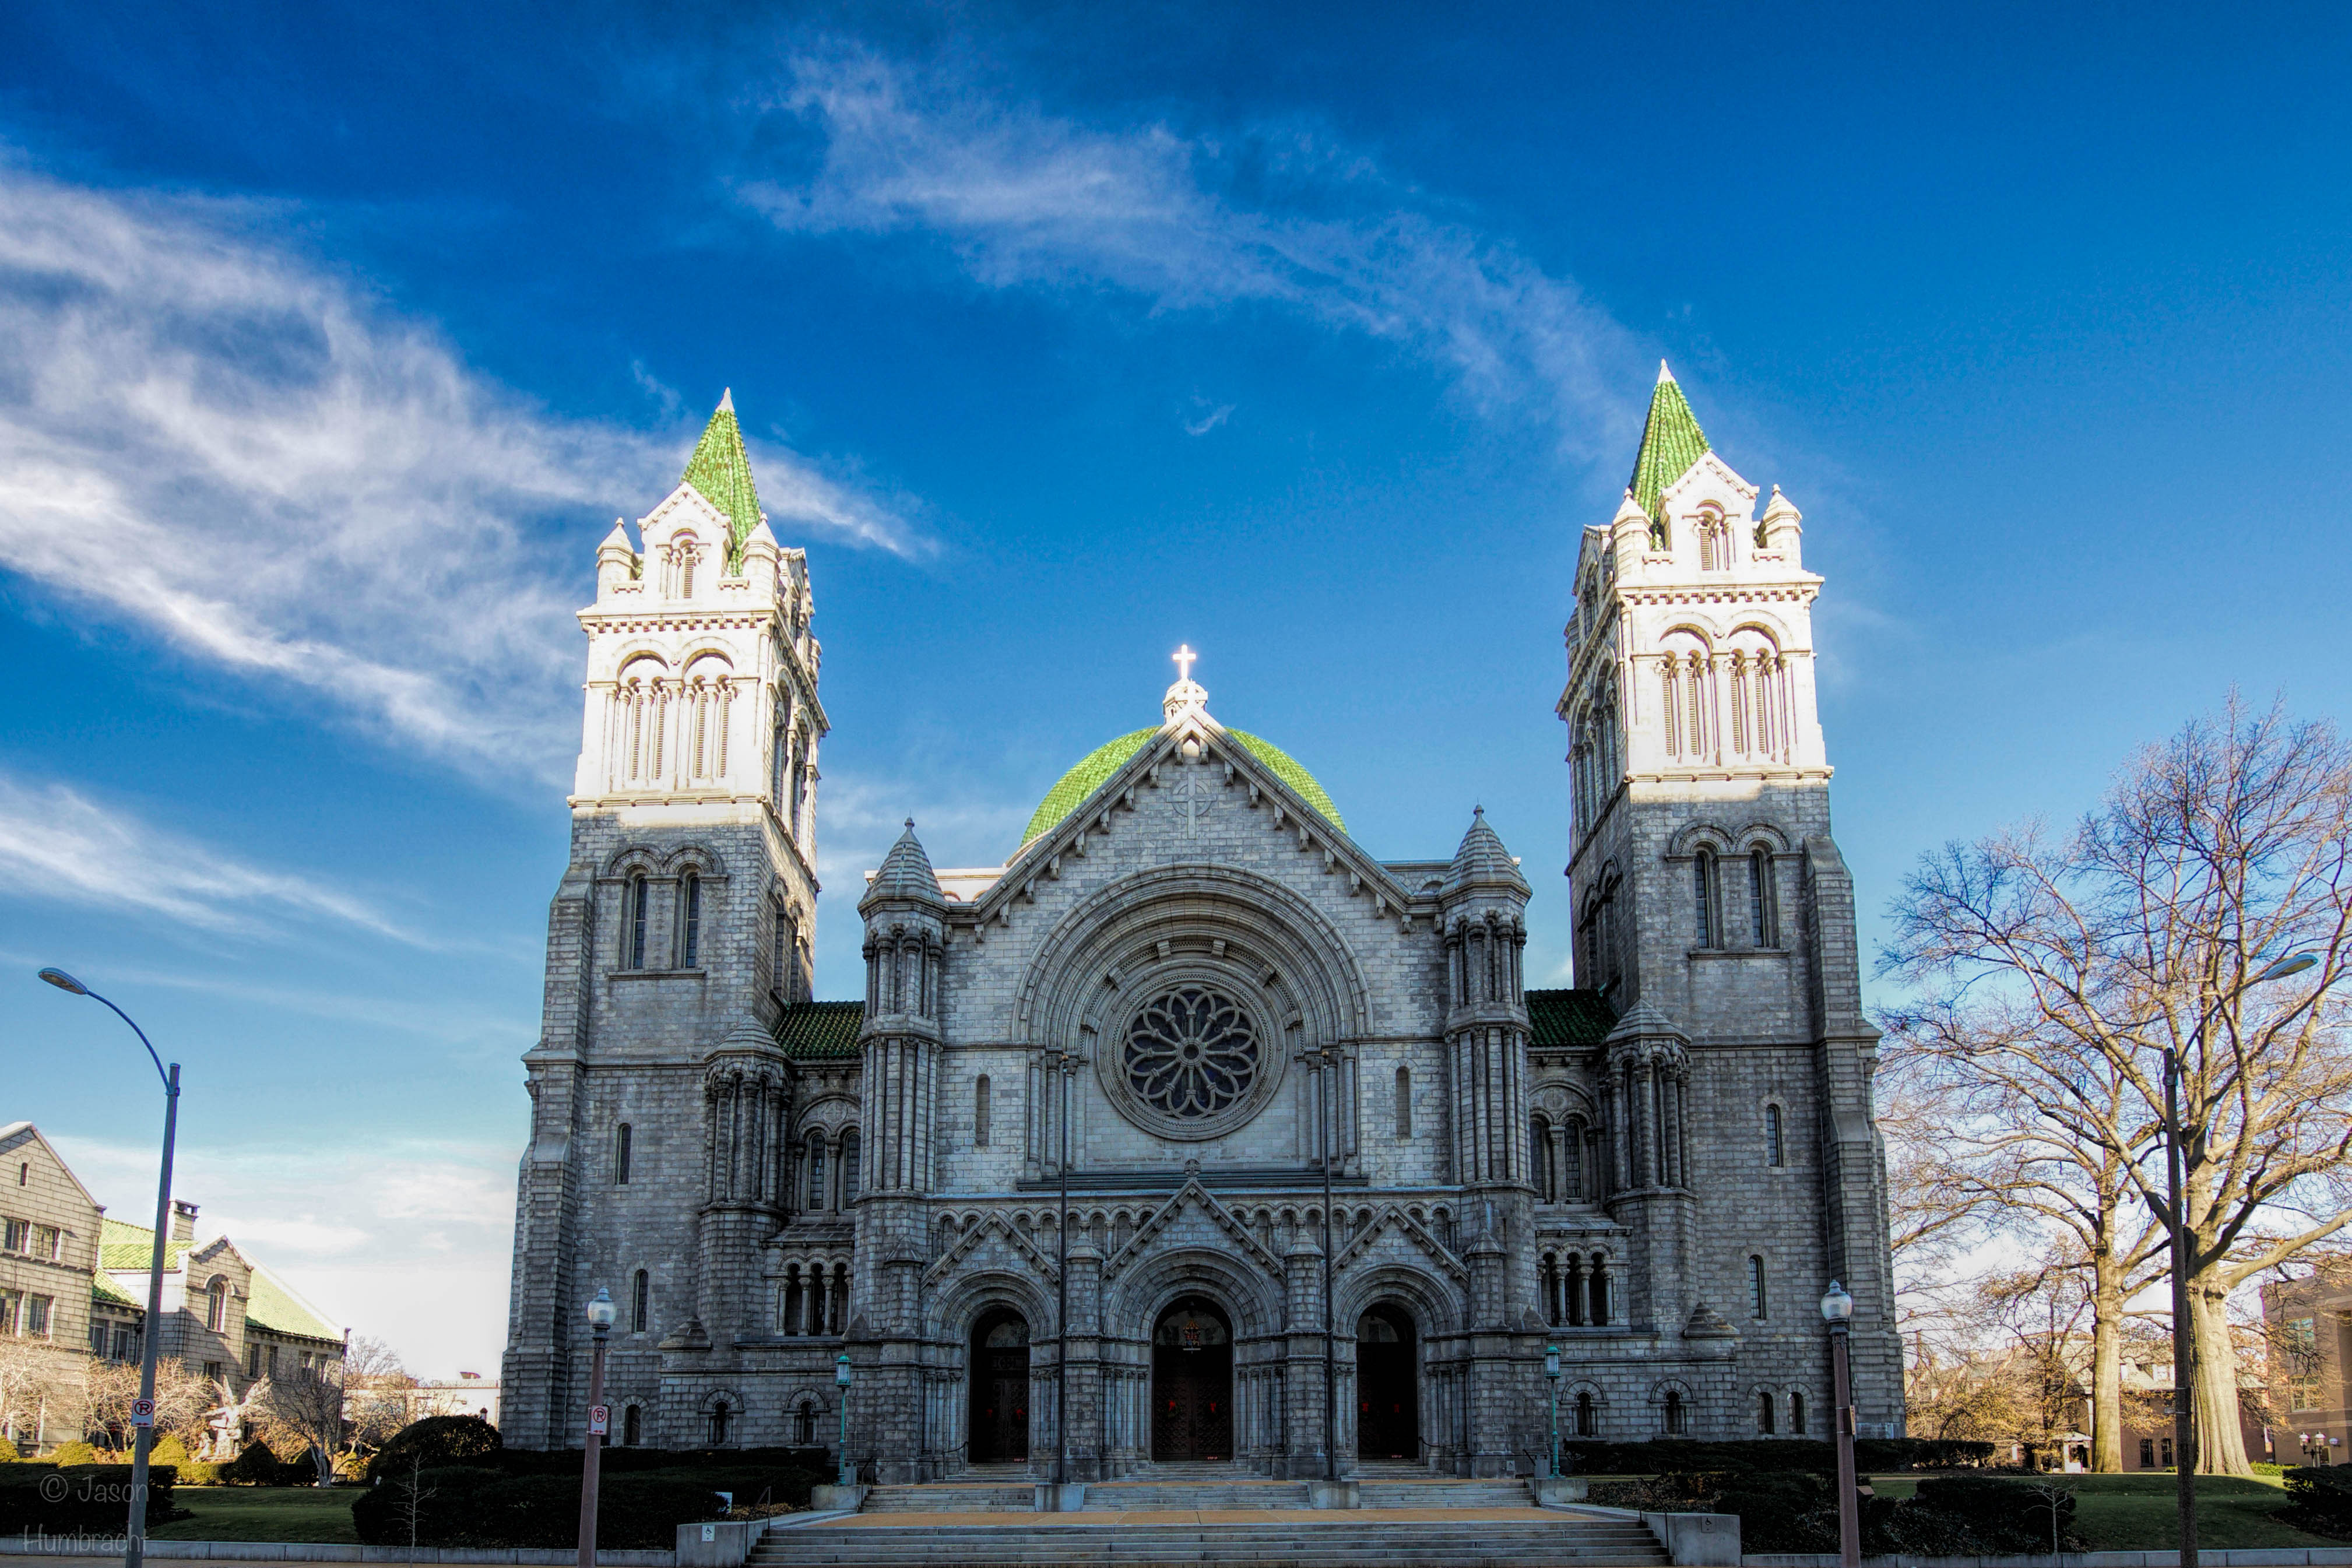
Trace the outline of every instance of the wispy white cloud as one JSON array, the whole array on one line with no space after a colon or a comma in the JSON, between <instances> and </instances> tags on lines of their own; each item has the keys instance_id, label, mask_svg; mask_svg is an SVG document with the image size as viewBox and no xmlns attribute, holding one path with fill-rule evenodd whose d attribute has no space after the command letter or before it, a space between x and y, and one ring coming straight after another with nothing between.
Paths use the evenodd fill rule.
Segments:
<instances>
[{"instance_id":1,"label":"wispy white cloud","mask_svg":"<svg viewBox=\"0 0 2352 1568\"><path fill-rule=\"evenodd\" d=\"M244 205L79 189L0 163L0 563L114 616L145 626L195 658L308 690L410 749L481 773L562 777L571 751L580 653L574 611L603 517L642 510L673 481L685 447L678 429L659 436L553 416L476 373L426 324L406 319L330 269L256 236L284 214ZM898 511L786 450L764 445L753 453L763 501L781 533L814 531L907 553L923 542ZM541 526L559 520L577 526L568 545Z\"/></svg>"},{"instance_id":2,"label":"wispy white cloud","mask_svg":"<svg viewBox=\"0 0 2352 1568\"><path fill-rule=\"evenodd\" d=\"M1203 436L1223 425L1234 411L1234 405L1229 403L1218 405L1198 417L1187 419L1182 423L1188 436L1198 437Z\"/></svg>"},{"instance_id":3,"label":"wispy white cloud","mask_svg":"<svg viewBox=\"0 0 2352 1568\"><path fill-rule=\"evenodd\" d=\"M1231 141L1182 133L1161 123L1103 131L992 96L951 73L913 70L864 49L841 46L801 56L773 107L805 121L824 138L820 162L804 179L757 171L738 184L743 201L782 228L800 233L928 234L950 246L973 278L993 288L1073 287L1139 295L1158 310L1179 310L1260 302L1296 310L1332 327L1402 344L1450 370L1467 395L1493 409L1535 409L1556 424L1563 447L1581 456L1625 446L1636 406L1625 380L1642 363L1628 332L1578 289L1512 246L1443 214L1366 158L1298 126L1261 127Z\"/></svg>"},{"instance_id":4,"label":"wispy white cloud","mask_svg":"<svg viewBox=\"0 0 2352 1568\"><path fill-rule=\"evenodd\" d=\"M323 916L415 946L430 945L361 899L299 875L251 865L186 837L154 827L125 811L100 804L63 783L34 784L0 773L0 872L28 894L79 904L146 910L210 931L247 931L271 920L310 920Z\"/></svg>"}]
</instances>

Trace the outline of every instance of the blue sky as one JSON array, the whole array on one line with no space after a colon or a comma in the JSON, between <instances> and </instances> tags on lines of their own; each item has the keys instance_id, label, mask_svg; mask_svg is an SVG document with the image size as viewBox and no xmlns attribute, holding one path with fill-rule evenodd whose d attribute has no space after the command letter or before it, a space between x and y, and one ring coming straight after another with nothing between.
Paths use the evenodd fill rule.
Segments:
<instances>
[{"instance_id":1,"label":"blue sky","mask_svg":"<svg viewBox=\"0 0 2352 1568\"><path fill-rule=\"evenodd\" d=\"M2343 708L2341 503L2328 477L2347 437L2346 18L2331 8L1970 7L1213 5L874 8L21 5L0 16L0 1038L13 1095L126 1219L152 1205L152 1097L119 1025L30 979L57 962L110 992L187 1068L182 1191L342 1317L434 1374L495 1366L546 905L564 859L584 604L600 537L667 491L721 387L733 387L775 531L811 551L825 653L820 994L856 994L857 878L910 812L940 864L997 864L1053 779L1094 744L1151 720L1181 640L1220 717L1277 741L1318 774L1373 853L1443 856L1480 802L1537 884L1531 973L1565 973L1565 738L1551 712L1577 531L1614 510L1658 357L1671 359L1718 452L1804 509L1839 829L1871 923L1920 851L2032 814L2073 815L2127 754L2238 687L2313 715Z\"/></svg>"}]
</instances>

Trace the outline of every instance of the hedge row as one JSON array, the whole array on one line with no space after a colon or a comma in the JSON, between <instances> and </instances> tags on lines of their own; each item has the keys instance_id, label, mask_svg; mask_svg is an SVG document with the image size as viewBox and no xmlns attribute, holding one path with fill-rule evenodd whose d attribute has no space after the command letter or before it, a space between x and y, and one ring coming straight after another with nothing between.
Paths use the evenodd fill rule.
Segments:
<instances>
[{"instance_id":1,"label":"hedge row","mask_svg":"<svg viewBox=\"0 0 2352 1568\"><path fill-rule=\"evenodd\" d=\"M1866 1555L1953 1555L2049 1552L2052 1543L2052 1499L2030 1484L1977 1476L1922 1479L1916 1498L1900 1502L1856 1492L1863 1551ZM1839 1550L1835 1482L1810 1469L1751 1469L1710 1472L1669 1471L1647 1480L1595 1483L1590 1500L1599 1505L1669 1510L1694 1510L1737 1514L1741 1520L1742 1550L1756 1552L1832 1552ZM2062 1550L2079 1550L2082 1544L2071 1529L2075 1505L2071 1492L2056 1494L2057 1536Z\"/></svg>"},{"instance_id":2,"label":"hedge row","mask_svg":"<svg viewBox=\"0 0 2352 1568\"><path fill-rule=\"evenodd\" d=\"M566 1548L577 1543L581 1489L575 1454L571 1472L517 1474L478 1464L446 1466L385 1479L358 1497L352 1509L355 1531L363 1543L404 1546L416 1546ZM673 1468L608 1472L600 1482L599 1543L608 1549L665 1549L674 1546L677 1525L719 1517L719 1492L730 1492L737 1507L766 1501L805 1508L817 1476L808 1471L744 1463L744 1452L726 1454L727 1464L681 1468L677 1455L667 1455Z\"/></svg>"},{"instance_id":3,"label":"hedge row","mask_svg":"<svg viewBox=\"0 0 2352 1568\"><path fill-rule=\"evenodd\" d=\"M1834 1473L1836 1451L1829 1441L1798 1438L1709 1442L1673 1437L1631 1442L1570 1441L1562 1444L1562 1469L1572 1474L1644 1474L1748 1471ZM1855 1441L1857 1469L1864 1474L1902 1470L1973 1468L1985 1464L1995 1449L1991 1443L1916 1438L1871 1439Z\"/></svg>"},{"instance_id":4,"label":"hedge row","mask_svg":"<svg viewBox=\"0 0 2352 1568\"><path fill-rule=\"evenodd\" d=\"M2313 1532L2342 1539L2352 1539L2352 1467L2296 1467L2284 1469L2283 1478L2289 1505L2273 1515L2283 1521Z\"/></svg>"},{"instance_id":5,"label":"hedge row","mask_svg":"<svg viewBox=\"0 0 2352 1568\"><path fill-rule=\"evenodd\" d=\"M121 1535L125 1530L131 1497L131 1465L99 1464L61 1467L35 1460L0 1466L0 1536L30 1532ZM150 1467L146 1517L150 1529L172 1517L177 1472L172 1466Z\"/></svg>"}]
</instances>

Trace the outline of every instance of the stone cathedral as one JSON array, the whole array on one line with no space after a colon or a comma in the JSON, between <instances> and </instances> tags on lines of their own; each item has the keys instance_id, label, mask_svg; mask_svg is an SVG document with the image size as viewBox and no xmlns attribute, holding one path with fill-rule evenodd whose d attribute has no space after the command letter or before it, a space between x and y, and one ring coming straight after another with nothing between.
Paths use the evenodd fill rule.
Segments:
<instances>
[{"instance_id":1,"label":"stone cathedral","mask_svg":"<svg viewBox=\"0 0 2352 1568\"><path fill-rule=\"evenodd\" d=\"M1100 1480L1171 1460L1216 1460L1274 1478L1403 1464L1454 1477L1534 1474L1548 1449L1555 1344L1563 1433L1607 1437L1826 1436L1832 1421L1832 1359L1816 1300L1833 1278L1856 1298L1852 1357L1860 1430L1902 1430L1883 1156L1871 1110L1876 1036L1861 1009L1853 889L1832 833L1799 511L1723 463L1663 365L1629 487L1613 519L1584 530L1566 634L1567 810L1513 836L1569 848L1565 879L1531 879L1483 816L1430 827L1431 858L1376 859L1311 773L1269 741L1221 721L1184 649L1156 719L1092 752L1053 787L1001 867L934 869L910 823L863 889L864 999L811 997L821 664L805 553L780 545L761 513L730 401L721 402L673 492L598 549L570 861L551 904L542 1037L526 1056L532 1127L521 1164L504 1397L507 1442L539 1448L582 1442L591 1344L581 1308L602 1286L619 1305L606 1378L614 1442L672 1447L834 1443L845 1398L852 1462L879 1483L987 1474ZM1526 912L1532 898L1568 900L1576 935L1573 990L1525 986Z\"/></svg>"}]
</instances>

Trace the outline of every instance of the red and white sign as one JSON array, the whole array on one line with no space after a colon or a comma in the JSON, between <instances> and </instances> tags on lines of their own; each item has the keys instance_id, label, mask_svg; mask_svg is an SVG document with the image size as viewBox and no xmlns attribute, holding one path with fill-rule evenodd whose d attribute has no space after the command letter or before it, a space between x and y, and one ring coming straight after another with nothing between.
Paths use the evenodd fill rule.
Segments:
<instances>
[{"instance_id":1,"label":"red and white sign","mask_svg":"<svg viewBox=\"0 0 2352 1568\"><path fill-rule=\"evenodd\" d=\"M154 1424L154 1402L151 1399L134 1399L131 1407L131 1424L134 1428L152 1428Z\"/></svg>"},{"instance_id":2,"label":"red and white sign","mask_svg":"<svg viewBox=\"0 0 2352 1568\"><path fill-rule=\"evenodd\" d=\"M610 1407L605 1405L596 1405L590 1407L587 1431L589 1435L603 1436L609 1434Z\"/></svg>"}]
</instances>

